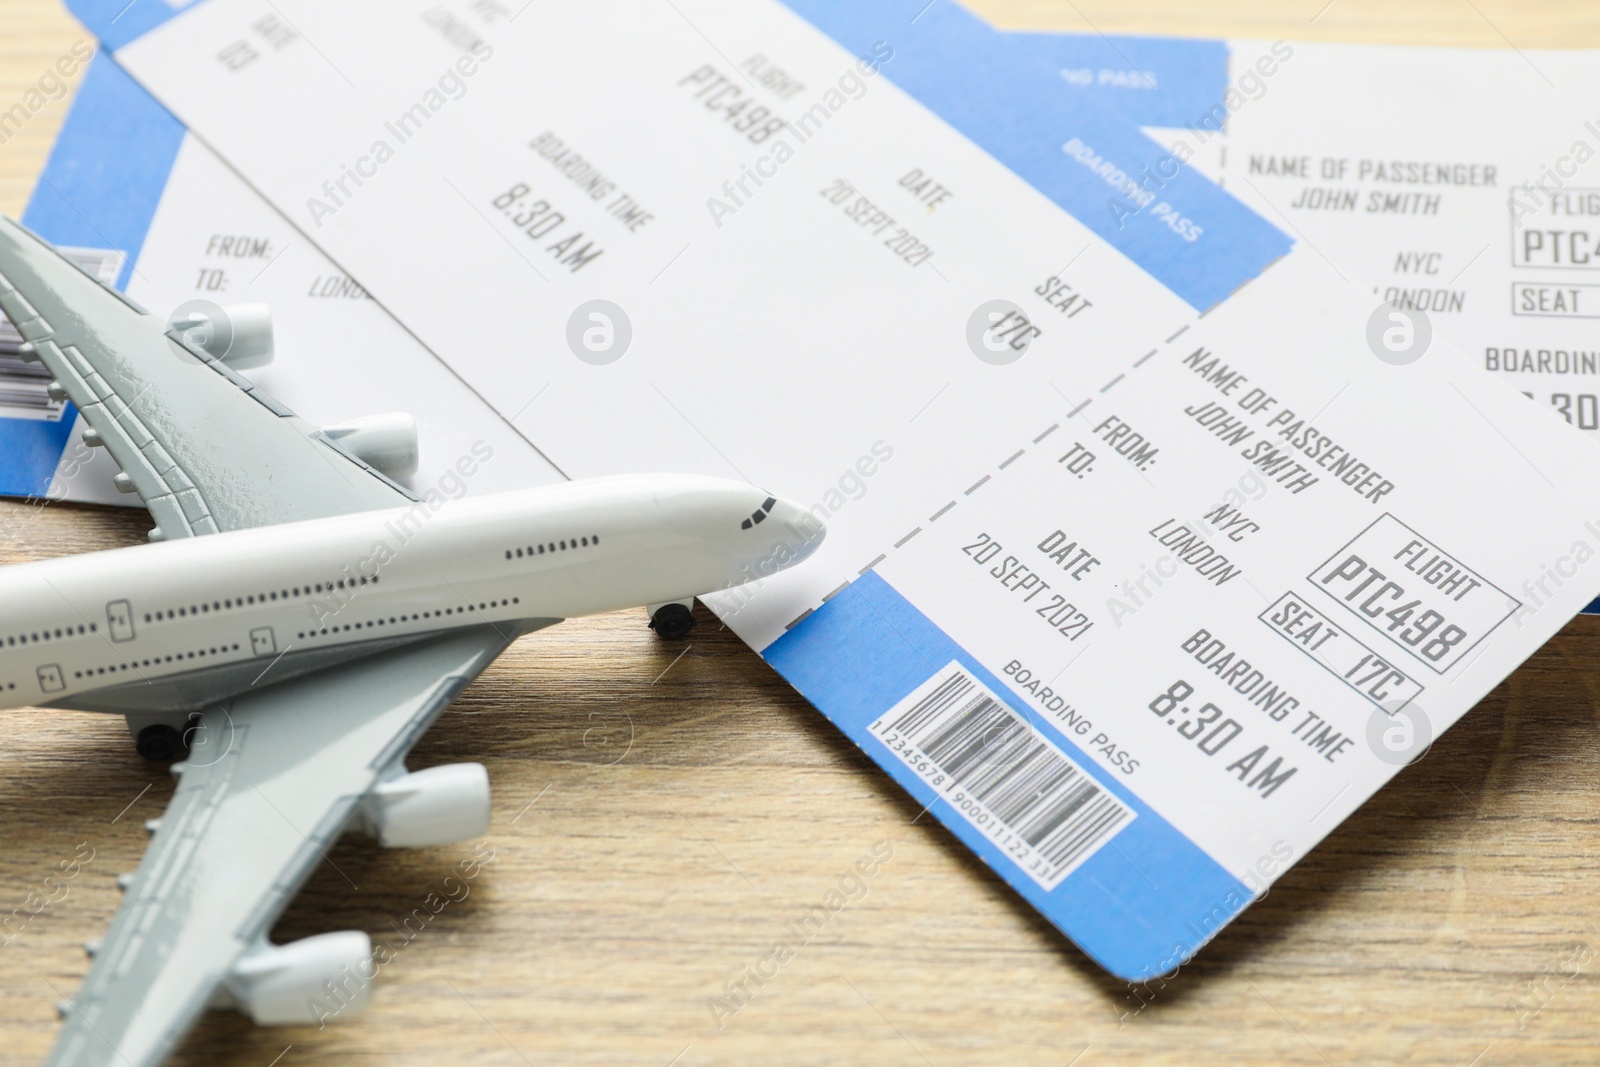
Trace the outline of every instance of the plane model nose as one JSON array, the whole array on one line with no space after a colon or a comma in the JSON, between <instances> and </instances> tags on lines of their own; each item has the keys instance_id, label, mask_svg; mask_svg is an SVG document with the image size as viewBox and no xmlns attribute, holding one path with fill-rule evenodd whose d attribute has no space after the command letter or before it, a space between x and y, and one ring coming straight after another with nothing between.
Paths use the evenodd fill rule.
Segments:
<instances>
[{"instance_id":1,"label":"plane model nose","mask_svg":"<svg viewBox=\"0 0 1600 1067\"><path fill-rule=\"evenodd\" d=\"M777 497L769 519L772 524L772 534L787 542L793 550L792 563L798 563L811 556L822 543L826 535L826 527L822 519L797 503L786 498Z\"/></svg>"},{"instance_id":2,"label":"plane model nose","mask_svg":"<svg viewBox=\"0 0 1600 1067\"><path fill-rule=\"evenodd\" d=\"M763 492L751 502L757 506L740 521L742 543L754 553L756 571L764 576L789 568L811 556L821 544L826 532L824 522L820 517L791 500Z\"/></svg>"}]
</instances>

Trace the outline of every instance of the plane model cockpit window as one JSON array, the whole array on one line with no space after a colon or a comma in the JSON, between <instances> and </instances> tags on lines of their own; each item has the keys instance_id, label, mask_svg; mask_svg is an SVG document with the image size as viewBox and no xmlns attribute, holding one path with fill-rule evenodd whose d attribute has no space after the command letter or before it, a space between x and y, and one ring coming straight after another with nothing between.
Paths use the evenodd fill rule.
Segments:
<instances>
[{"instance_id":1,"label":"plane model cockpit window","mask_svg":"<svg viewBox=\"0 0 1600 1067\"><path fill-rule=\"evenodd\" d=\"M748 530L763 522L776 504L776 499L769 496L757 511L753 512L750 517L743 520L741 524L741 529Z\"/></svg>"}]
</instances>

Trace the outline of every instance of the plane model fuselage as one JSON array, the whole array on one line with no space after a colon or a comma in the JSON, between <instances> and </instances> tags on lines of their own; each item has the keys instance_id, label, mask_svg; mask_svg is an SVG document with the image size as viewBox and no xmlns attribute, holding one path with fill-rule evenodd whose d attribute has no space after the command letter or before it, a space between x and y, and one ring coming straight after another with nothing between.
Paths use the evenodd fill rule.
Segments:
<instances>
[{"instance_id":1,"label":"plane model fuselage","mask_svg":"<svg viewBox=\"0 0 1600 1067\"><path fill-rule=\"evenodd\" d=\"M690 476L641 476L604 479L457 501L439 499L388 509L0 568L0 707L44 705L116 712L195 709L245 690L443 631L487 624L523 630L577 616L677 600L751 581L809 555L821 537L821 525L798 507L742 483Z\"/></svg>"}]
</instances>

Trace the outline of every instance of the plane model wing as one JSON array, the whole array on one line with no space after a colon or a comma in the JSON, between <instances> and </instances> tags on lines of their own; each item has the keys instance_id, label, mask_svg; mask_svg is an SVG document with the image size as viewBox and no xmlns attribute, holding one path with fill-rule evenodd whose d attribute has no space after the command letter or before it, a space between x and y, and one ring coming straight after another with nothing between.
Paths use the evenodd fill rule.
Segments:
<instances>
[{"instance_id":1,"label":"plane model wing","mask_svg":"<svg viewBox=\"0 0 1600 1067\"><path fill-rule=\"evenodd\" d=\"M139 494L157 522L156 540L184 537L395 506L416 498L300 418L192 340L189 330L175 328L93 277L21 225L0 216L0 307L24 338L23 356L39 360L53 376L52 392L71 400L88 423L91 442L105 446L122 470L118 485Z\"/></svg>"},{"instance_id":2,"label":"plane model wing","mask_svg":"<svg viewBox=\"0 0 1600 1067\"><path fill-rule=\"evenodd\" d=\"M278 949L265 941L271 925L338 836L352 821L382 824L385 809L416 802L401 778L403 756L456 694L509 643L510 636L488 628L462 631L249 694L204 713L200 742L179 770L177 790L75 1001L62 1007L65 1023L49 1065L148 1067L170 1053L202 1010L220 1000L253 1015L259 1022L317 1021L307 1002L329 980L339 994L328 1000L330 1014L360 995L373 976L366 934L328 934ZM420 772L435 777L461 771L483 773L477 764Z\"/></svg>"},{"instance_id":3,"label":"plane model wing","mask_svg":"<svg viewBox=\"0 0 1600 1067\"><path fill-rule=\"evenodd\" d=\"M180 784L75 1001L62 1007L65 1024L49 1063L138 1067L159 1063L207 1006L235 1006L263 1023L306 1019L306 990L360 962L365 934L333 934L279 948L266 941L271 926L333 841L353 824L376 834L385 844L426 845L478 836L487 830L487 780L480 765L463 765L406 775L403 761L410 748L448 704L522 629L493 625L428 636L213 703L203 712L188 761L175 766ZM24 338L24 353L50 370L52 394L72 400L89 425L89 442L105 446L122 469L119 484L138 493L158 523L151 539L166 540L402 505L416 497L269 397L193 340L80 269L27 229L0 217L0 306Z\"/></svg>"}]
</instances>

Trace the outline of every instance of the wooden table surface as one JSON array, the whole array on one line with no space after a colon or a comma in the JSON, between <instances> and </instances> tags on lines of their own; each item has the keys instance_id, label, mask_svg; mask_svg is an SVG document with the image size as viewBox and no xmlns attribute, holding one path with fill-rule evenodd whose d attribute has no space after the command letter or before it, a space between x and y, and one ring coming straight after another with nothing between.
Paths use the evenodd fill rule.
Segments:
<instances>
[{"instance_id":1,"label":"wooden table surface","mask_svg":"<svg viewBox=\"0 0 1600 1067\"><path fill-rule=\"evenodd\" d=\"M355 838L343 842L275 930L278 941L332 929L362 929L396 949L365 1017L325 1029L261 1030L226 1012L207 1016L174 1062L185 1064L834 1064L1591 1064L1600 1061L1600 620L1578 619L1299 865L1168 984L1134 989L1101 973L977 861L708 614L686 648L656 643L636 613L567 624L523 640L462 697L418 748L416 765L479 759L494 783L493 857L466 899L431 916L423 903L474 845L387 853ZM93 853L59 899L0 944L0 1064L36 1063L55 1035L54 1002L74 993L88 966L79 945L101 934L119 901L113 876L134 868L173 785L167 773L135 756L121 720L71 712L6 712L0 755L0 917L10 913L65 860ZM1585 0L1181 0L980 0L980 12L1008 27L1532 47L1600 47L1600 4ZM149 523L124 510L0 504L0 563L136 543ZM83 32L50 0L0 0L0 111L15 101ZM880 841L894 852L867 889L759 988L746 975ZM19 213L68 103L54 102L0 149L0 211ZM741 979L755 994L732 1015L712 1008Z\"/></svg>"}]
</instances>

